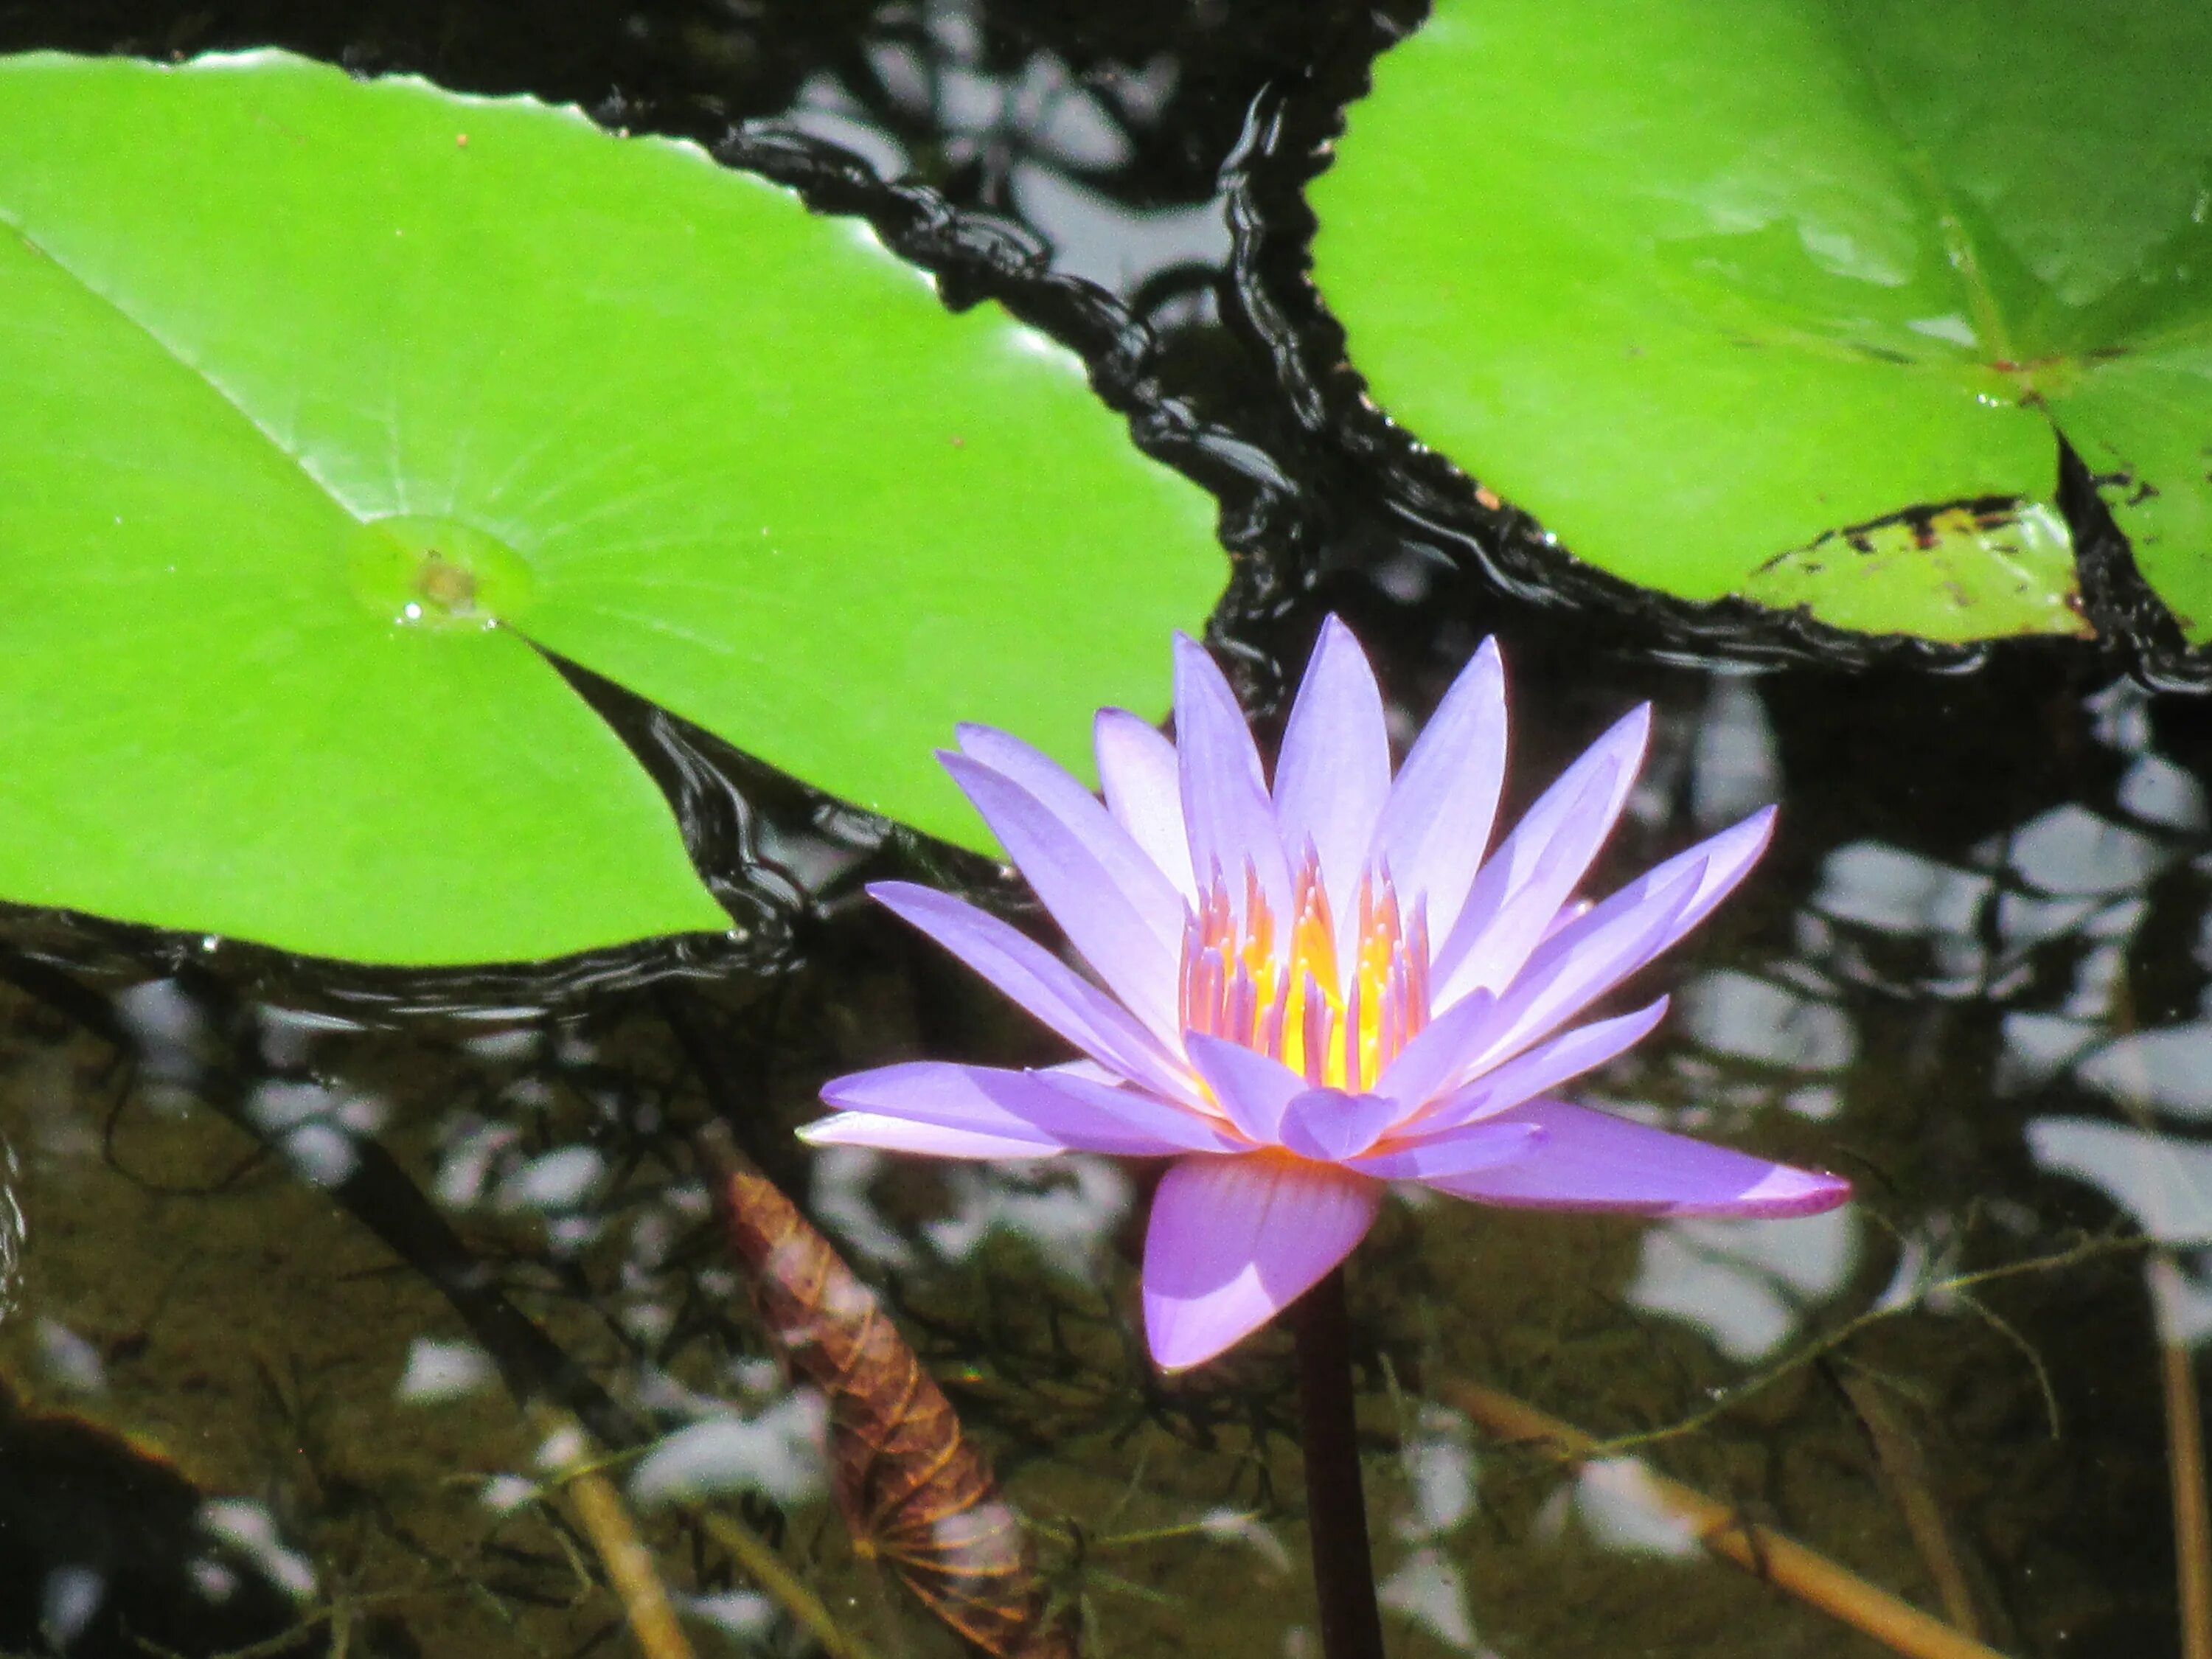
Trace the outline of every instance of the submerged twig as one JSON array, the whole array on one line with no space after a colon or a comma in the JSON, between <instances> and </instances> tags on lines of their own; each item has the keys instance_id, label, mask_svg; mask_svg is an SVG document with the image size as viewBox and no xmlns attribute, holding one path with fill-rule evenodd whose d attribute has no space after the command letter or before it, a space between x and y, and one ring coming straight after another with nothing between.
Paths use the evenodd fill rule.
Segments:
<instances>
[{"instance_id":1,"label":"submerged twig","mask_svg":"<svg viewBox=\"0 0 2212 1659\"><path fill-rule=\"evenodd\" d=\"M566 1493L578 1524L601 1561L635 1640L646 1659L694 1659L693 1650L682 1632L663 1584L618 1493L605 1474L580 1455L585 1433L580 1425L541 1406L532 1413L533 1428L549 1441L573 1437L579 1444L579 1455L565 1459L555 1472L556 1482Z\"/></svg>"},{"instance_id":2,"label":"submerged twig","mask_svg":"<svg viewBox=\"0 0 2212 1659\"><path fill-rule=\"evenodd\" d=\"M483 1264L391 1153L374 1136L358 1135L346 1139L347 1163L339 1179L319 1184L351 1218L441 1294L519 1402L548 1401L572 1413L603 1443L623 1446L647 1438L644 1430L545 1332L502 1292ZM52 966L15 953L0 953L0 979L4 979L127 1056L135 1045L106 1000ZM247 1109L246 1082L252 1066L251 1044L241 1037L227 1061L195 1084L193 1096L266 1152L283 1151Z\"/></svg>"},{"instance_id":3,"label":"submerged twig","mask_svg":"<svg viewBox=\"0 0 2212 1659\"><path fill-rule=\"evenodd\" d=\"M2184 1659L2212 1659L2212 1504L2208 1504L2202 1411L2195 1379L2193 1352L2183 1328L2185 1298L2180 1273L2167 1249L2160 1247L2145 1263L2145 1282L2159 1353L2168 1449L2168 1470ZM2123 1040L2112 1050L2119 1068L2115 1097L2142 1135L2137 1158L2147 1161L2154 1156L2154 1088L2137 1046ZM2113 993L2112 1029L2124 1040L2138 1030L2133 983L2124 964ZM2166 1212L2161 1183L2149 1179L2144 1188L2154 1195L2153 1212L2141 1218L2152 1235L2162 1240L2177 1236L2176 1218Z\"/></svg>"},{"instance_id":4,"label":"submerged twig","mask_svg":"<svg viewBox=\"0 0 2212 1659\"><path fill-rule=\"evenodd\" d=\"M1932 1487L1925 1459L1917 1441L1899 1420L1880 1384L1870 1376L1845 1375L1839 1384L1872 1440L1880 1468L1903 1515L1907 1529L1934 1583L1949 1621L1964 1633L1979 1638L1983 1634L1975 1598Z\"/></svg>"},{"instance_id":5,"label":"submerged twig","mask_svg":"<svg viewBox=\"0 0 2212 1659\"><path fill-rule=\"evenodd\" d=\"M295 1659L307 1637L327 1624L332 1632L324 1650L325 1659L343 1659L349 1639L346 1633L353 1617L369 1607L399 1602L416 1592L410 1590L342 1597L304 1610L296 1623L261 1640L210 1654L200 1650L190 1656L156 1642L138 1632L131 1632L131 1643L150 1659ZM0 1650L0 1659L40 1659L40 1656Z\"/></svg>"},{"instance_id":6,"label":"submerged twig","mask_svg":"<svg viewBox=\"0 0 2212 1659\"><path fill-rule=\"evenodd\" d=\"M774 1548L737 1516L716 1510L696 1510L695 1517L703 1531L723 1547L753 1580L775 1600L812 1637L828 1659L875 1659L870 1649L857 1638L843 1631L819 1598L791 1571Z\"/></svg>"},{"instance_id":7,"label":"submerged twig","mask_svg":"<svg viewBox=\"0 0 2212 1659\"><path fill-rule=\"evenodd\" d=\"M1646 1467L1647 1491L1652 1499L1708 1549L1911 1659L2002 1659L1994 1649L1921 1611L1804 1545L1745 1518L1735 1508ZM1478 1425L1503 1439L1542 1446L1569 1464L1579 1466L1604 1458L1601 1443L1512 1396L1473 1384L1447 1383L1440 1396Z\"/></svg>"}]
</instances>

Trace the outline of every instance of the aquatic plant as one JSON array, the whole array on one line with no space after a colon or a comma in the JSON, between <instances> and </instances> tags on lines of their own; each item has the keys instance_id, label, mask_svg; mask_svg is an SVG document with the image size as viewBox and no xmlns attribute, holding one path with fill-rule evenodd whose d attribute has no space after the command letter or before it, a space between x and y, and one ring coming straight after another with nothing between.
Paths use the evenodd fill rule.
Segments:
<instances>
[{"instance_id":1,"label":"aquatic plant","mask_svg":"<svg viewBox=\"0 0 2212 1659\"><path fill-rule=\"evenodd\" d=\"M1539 0L1440 0L1424 25L1384 53L1312 191L1314 281L1373 398L1411 433L1533 514L1580 559L1633 582L1698 600L1732 594L1849 629L1952 641L2127 629L2075 566L2093 490L2190 642L2212 639L2211 354L2206 344L2212 11L2191 0L2148 0L2116 31L2101 13L2060 0L1961 0L1948 5L1569 4ZM2087 464L2071 489L2060 484L2062 443Z\"/></svg>"},{"instance_id":2,"label":"aquatic plant","mask_svg":"<svg viewBox=\"0 0 2212 1659\"><path fill-rule=\"evenodd\" d=\"M1667 1000L1576 1025L1571 1021L1706 917L1753 866L1771 836L1771 807L1675 856L1592 906L1572 896L1624 808L1646 746L1649 708L1627 714L1577 759L1484 860L1506 768L1505 686L1499 653L1487 643L1460 677L1394 780L1382 700L1368 662L1346 627L1327 622L1290 717L1272 787L1231 690L1202 647L1182 637L1176 648L1176 743L1121 710L1102 713L1096 729L1103 802L1048 758L1006 733L970 725L943 759L1100 983L1094 985L1006 923L933 890L889 882L869 890L1083 1052L1084 1060L1036 1071L914 1060L837 1079L821 1091L838 1112L803 1131L810 1140L957 1158L1033 1157L1076 1151L1175 1158L1153 1200L1144 1264L1146 1324L1153 1357L1170 1370L1201 1364L1266 1322L1342 1261L1373 1224L1385 1185L1402 1180L1487 1204L1677 1215L1786 1217L1829 1209L1848 1196L1847 1184L1556 1099L1552 1091L1623 1052L1660 1023Z\"/></svg>"},{"instance_id":3,"label":"aquatic plant","mask_svg":"<svg viewBox=\"0 0 2212 1659\"><path fill-rule=\"evenodd\" d=\"M1207 492L1136 449L1071 354L992 303L951 315L924 276L856 221L813 214L791 193L679 143L601 131L572 107L469 96L264 52L168 64L33 52L0 64L0 727L9 775L0 805L0 898L368 962L431 965L539 958L732 924L691 864L666 799L556 663L597 675L842 799L955 840L978 827L927 757L928 741L961 714L1003 715L1048 750L1079 754L1092 708L1138 695L1163 630L1206 614L1226 573Z\"/></svg>"},{"instance_id":4,"label":"aquatic plant","mask_svg":"<svg viewBox=\"0 0 2212 1659\"><path fill-rule=\"evenodd\" d=\"M1577 1025L1569 1023L1704 919L1751 868L1772 832L1767 807L1589 905L1573 897L1626 805L1649 736L1648 706L1625 716L1565 771L1485 860L1506 764L1505 683L1495 644L1479 650L1394 778L1382 701L1370 665L1346 627L1328 618L1289 717L1272 788L1232 690L1200 644L1177 637L1173 743L1126 711L1103 711L1094 733L1103 801L1046 757L1003 732L968 725L942 759L1100 982L1096 985L1005 922L933 889L889 882L869 890L1075 1046L1085 1058L1035 1071L916 1060L836 1079L821 1091L836 1112L801 1131L810 1141L968 1158L1047 1157L1071 1150L1174 1159L1153 1197L1143 1268L1146 1329L1155 1361L1173 1370L1208 1360L1295 1303L1309 1517L1323 1647L1330 1659L1380 1659L1380 1626L1363 1502L1340 1265L1373 1224L1385 1185L1401 1180L1494 1205L1678 1215L1787 1217L1831 1208L1849 1196L1845 1182L1705 1144L1555 1098L1550 1091L1626 1049L1659 1023L1667 1000Z\"/></svg>"}]
</instances>

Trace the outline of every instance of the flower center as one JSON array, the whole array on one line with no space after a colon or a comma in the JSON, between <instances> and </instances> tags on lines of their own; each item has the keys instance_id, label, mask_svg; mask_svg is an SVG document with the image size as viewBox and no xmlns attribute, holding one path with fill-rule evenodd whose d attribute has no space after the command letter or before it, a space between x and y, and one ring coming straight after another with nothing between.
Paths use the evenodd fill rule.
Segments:
<instances>
[{"instance_id":1,"label":"flower center","mask_svg":"<svg viewBox=\"0 0 2212 1659\"><path fill-rule=\"evenodd\" d=\"M1427 1021L1429 948L1425 916L1418 904L1409 926L1387 872L1370 871L1361 881L1352 934L1341 940L1316 859L1310 853L1295 874L1291 914L1278 921L1252 868L1245 867L1241 906L1218 871L1187 919L1181 966L1180 1010L1184 1030L1231 1041L1275 1058L1312 1084L1357 1093L1373 1086L1383 1070Z\"/></svg>"}]
</instances>

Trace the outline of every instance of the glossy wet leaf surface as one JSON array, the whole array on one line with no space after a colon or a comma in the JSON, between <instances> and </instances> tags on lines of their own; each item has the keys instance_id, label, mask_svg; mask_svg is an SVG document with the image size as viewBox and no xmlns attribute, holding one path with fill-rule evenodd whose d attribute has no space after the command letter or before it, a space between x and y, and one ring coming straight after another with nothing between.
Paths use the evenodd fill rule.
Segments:
<instances>
[{"instance_id":1,"label":"glossy wet leaf surface","mask_svg":"<svg viewBox=\"0 0 2212 1659\"><path fill-rule=\"evenodd\" d=\"M826 791L955 840L980 836L930 758L958 718L994 718L1072 757L1097 705L1164 699L1157 641L1200 619L1223 580L1210 497L1138 453L1071 355L988 305L955 317L858 222L813 216L786 193L677 144L602 133L570 109L454 97L414 81L357 83L334 68L267 54L173 67L33 56L0 64L1 570L12 599L0 621L0 895L334 956L410 963L530 958L728 922L694 876L666 805L620 744L533 647L586 666Z\"/></svg>"},{"instance_id":2,"label":"glossy wet leaf surface","mask_svg":"<svg viewBox=\"0 0 2212 1659\"><path fill-rule=\"evenodd\" d=\"M1577 556L1633 581L1694 599L1739 592L1847 628L1944 640L2085 631L2057 502L2059 432L2086 458L2144 574L2197 641L2212 637L2212 13L2181 0L2112 11L2064 3L1644 5L1632 8L1443 0L1431 21L1381 59L1328 170L1314 185L1316 282L1379 403L1419 438L1539 518ZM1907 524L1904 556L1856 545Z\"/></svg>"}]
</instances>

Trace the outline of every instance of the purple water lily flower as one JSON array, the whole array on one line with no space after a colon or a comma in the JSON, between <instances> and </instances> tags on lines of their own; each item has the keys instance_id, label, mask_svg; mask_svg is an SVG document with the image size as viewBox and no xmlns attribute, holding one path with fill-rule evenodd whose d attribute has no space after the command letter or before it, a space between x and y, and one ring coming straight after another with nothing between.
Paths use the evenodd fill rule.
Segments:
<instances>
[{"instance_id":1,"label":"purple water lily flower","mask_svg":"<svg viewBox=\"0 0 2212 1659\"><path fill-rule=\"evenodd\" d=\"M1332 617L1325 624L1288 722L1272 790L1234 695L1204 649L1186 637L1176 646L1176 743L1125 711L1103 711L1095 729L1103 802L1059 765L1007 733L968 726L943 760L1095 975L1096 984L1005 922L932 889L891 882L868 890L1087 1056L1034 1072L918 1061L840 1078L821 1091L837 1112L802 1131L808 1141L963 1158L1028 1158L1073 1151L1173 1158L1152 1203L1143 1272L1146 1331L1155 1360L1170 1370L1203 1363L1264 1323L1341 1261L1372 1224L1386 1184L1407 1181L1483 1203L1556 1209L1765 1218L1811 1214L1845 1200L1847 1182L1672 1134L1554 1098L1553 1090L1624 1051L1660 1022L1667 1001L1575 1025L1576 1017L1705 918L1759 857L1772 829L1771 807L1677 856L1592 906L1572 896L1624 807L1649 735L1649 706L1626 716L1566 770L1485 860L1506 764L1505 684L1498 651L1486 642L1392 779L1383 705L1370 666L1349 630Z\"/></svg>"}]
</instances>

